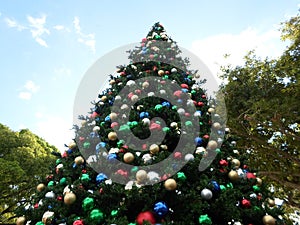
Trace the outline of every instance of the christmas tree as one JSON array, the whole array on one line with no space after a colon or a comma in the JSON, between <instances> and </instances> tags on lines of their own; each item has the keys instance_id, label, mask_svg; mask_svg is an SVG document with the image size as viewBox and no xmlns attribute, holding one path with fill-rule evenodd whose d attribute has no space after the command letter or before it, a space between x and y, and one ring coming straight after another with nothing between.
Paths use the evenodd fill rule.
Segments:
<instances>
[{"instance_id":1,"label":"christmas tree","mask_svg":"<svg viewBox=\"0 0 300 225\"><path fill-rule=\"evenodd\" d=\"M268 187L259 177L259 172L247 167L247 154L238 150L235 139L230 133L218 111L217 101L209 99L204 90L204 81L199 78L200 71L189 70L189 59L181 57L181 51L177 44L168 36L160 23L155 23L150 32L135 49L129 51L130 64L117 67L116 75L110 75L109 87L99 94L99 101L95 102L89 116L80 116L82 126L75 126L77 136L65 152L59 156L49 174L37 187L36 194L17 210L17 224L71 224L75 225L112 224L124 225L131 224L212 224L216 225L231 224L255 225L264 224L285 224L281 208L275 205L273 196Z\"/></svg>"}]
</instances>

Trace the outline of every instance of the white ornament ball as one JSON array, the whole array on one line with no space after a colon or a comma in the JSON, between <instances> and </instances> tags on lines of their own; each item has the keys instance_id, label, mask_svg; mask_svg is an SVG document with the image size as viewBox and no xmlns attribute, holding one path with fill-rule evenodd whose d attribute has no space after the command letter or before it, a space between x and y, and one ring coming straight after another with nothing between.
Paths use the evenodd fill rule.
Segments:
<instances>
[{"instance_id":1,"label":"white ornament ball","mask_svg":"<svg viewBox=\"0 0 300 225\"><path fill-rule=\"evenodd\" d=\"M125 84L128 86L134 86L135 85L135 81L131 80L130 80Z\"/></svg>"},{"instance_id":2,"label":"white ornament ball","mask_svg":"<svg viewBox=\"0 0 300 225\"><path fill-rule=\"evenodd\" d=\"M111 120L116 120L118 116L117 113L113 112L112 113L111 112L109 116ZM100 128L99 127L99 129L100 129Z\"/></svg>"},{"instance_id":3,"label":"white ornament ball","mask_svg":"<svg viewBox=\"0 0 300 225\"><path fill-rule=\"evenodd\" d=\"M177 111L178 114L180 115L184 115L185 113L185 109L181 108L180 107Z\"/></svg>"},{"instance_id":4,"label":"white ornament ball","mask_svg":"<svg viewBox=\"0 0 300 225\"><path fill-rule=\"evenodd\" d=\"M190 153L189 153L185 155L185 161L189 162L187 161L193 161L194 159L194 155Z\"/></svg>"},{"instance_id":5,"label":"white ornament ball","mask_svg":"<svg viewBox=\"0 0 300 225\"><path fill-rule=\"evenodd\" d=\"M214 113L215 111L215 109L213 108L209 108L208 111L210 113Z\"/></svg>"},{"instance_id":6,"label":"white ornament ball","mask_svg":"<svg viewBox=\"0 0 300 225\"><path fill-rule=\"evenodd\" d=\"M212 197L213 196L212 191L206 188L202 190L201 193L201 197L206 200L210 200Z\"/></svg>"},{"instance_id":7,"label":"white ornament ball","mask_svg":"<svg viewBox=\"0 0 300 225\"><path fill-rule=\"evenodd\" d=\"M100 131L100 127L99 126L95 126L93 129L93 132L97 132Z\"/></svg>"},{"instance_id":8,"label":"white ornament ball","mask_svg":"<svg viewBox=\"0 0 300 225\"><path fill-rule=\"evenodd\" d=\"M149 83L148 82L144 82L142 85L142 86L144 89L149 87Z\"/></svg>"},{"instance_id":9,"label":"white ornament ball","mask_svg":"<svg viewBox=\"0 0 300 225\"><path fill-rule=\"evenodd\" d=\"M55 193L52 191L48 192L45 194L46 199L47 198L55 198Z\"/></svg>"},{"instance_id":10,"label":"white ornament ball","mask_svg":"<svg viewBox=\"0 0 300 225\"><path fill-rule=\"evenodd\" d=\"M151 122L149 118L145 118L142 120L143 124L144 125L145 125L149 126Z\"/></svg>"},{"instance_id":11,"label":"white ornament ball","mask_svg":"<svg viewBox=\"0 0 300 225\"><path fill-rule=\"evenodd\" d=\"M170 127L175 129L176 128L178 127L178 124L175 122L171 122Z\"/></svg>"},{"instance_id":12,"label":"white ornament ball","mask_svg":"<svg viewBox=\"0 0 300 225\"><path fill-rule=\"evenodd\" d=\"M146 163L151 163L152 161L152 156L149 154L144 154L142 158L145 164Z\"/></svg>"},{"instance_id":13,"label":"white ornament ball","mask_svg":"<svg viewBox=\"0 0 300 225\"><path fill-rule=\"evenodd\" d=\"M54 212L47 211L43 214L42 218L42 222L45 224L51 224L52 222L52 220L54 216Z\"/></svg>"},{"instance_id":14,"label":"white ornament ball","mask_svg":"<svg viewBox=\"0 0 300 225\"><path fill-rule=\"evenodd\" d=\"M160 94L163 95L167 94L166 93L166 91L164 90L160 90Z\"/></svg>"},{"instance_id":15,"label":"white ornament ball","mask_svg":"<svg viewBox=\"0 0 300 225\"><path fill-rule=\"evenodd\" d=\"M129 109L129 106L127 104L123 104L120 108L122 109L120 110L125 110Z\"/></svg>"},{"instance_id":16,"label":"white ornament ball","mask_svg":"<svg viewBox=\"0 0 300 225\"><path fill-rule=\"evenodd\" d=\"M155 182L159 182L160 181L160 177L158 173L153 171L149 171L151 172L148 172L148 177L149 181L155 183Z\"/></svg>"},{"instance_id":17,"label":"white ornament ball","mask_svg":"<svg viewBox=\"0 0 300 225\"><path fill-rule=\"evenodd\" d=\"M116 102L121 100L122 99L121 96L117 95L117 97L116 95L114 101Z\"/></svg>"},{"instance_id":18,"label":"white ornament ball","mask_svg":"<svg viewBox=\"0 0 300 225\"><path fill-rule=\"evenodd\" d=\"M156 95L155 94L154 92L149 92L148 95L148 97L152 97Z\"/></svg>"},{"instance_id":19,"label":"white ornament ball","mask_svg":"<svg viewBox=\"0 0 300 225\"><path fill-rule=\"evenodd\" d=\"M171 73L176 73L177 71L177 69L176 68L172 68L171 71Z\"/></svg>"}]
</instances>

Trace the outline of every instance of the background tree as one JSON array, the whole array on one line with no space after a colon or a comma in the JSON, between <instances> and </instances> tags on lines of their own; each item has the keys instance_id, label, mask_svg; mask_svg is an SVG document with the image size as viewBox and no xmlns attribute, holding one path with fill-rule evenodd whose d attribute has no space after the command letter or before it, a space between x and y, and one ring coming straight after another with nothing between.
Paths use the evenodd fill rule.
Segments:
<instances>
[{"instance_id":1,"label":"background tree","mask_svg":"<svg viewBox=\"0 0 300 225\"><path fill-rule=\"evenodd\" d=\"M34 184L49 171L50 162L54 162L54 156L50 154L53 151L57 152L57 149L49 144L39 137L32 133L28 130L24 129L18 132L14 132L4 125L0 124L0 198L0 222L5 223L12 220L8 218L15 216L13 214L18 202L22 202L24 199L29 197L34 191L32 184Z\"/></svg>"},{"instance_id":2,"label":"background tree","mask_svg":"<svg viewBox=\"0 0 300 225\"><path fill-rule=\"evenodd\" d=\"M256 57L254 50L245 56L244 65L235 67L229 65L222 68L222 78L226 79L227 83L223 84L222 90L225 94L226 105L228 112L228 124L233 133L237 134L241 137L237 145L249 153L249 163L260 170L263 175L280 191L280 197L286 200L289 205L294 206L299 206L300 202L300 136L299 132L300 124L300 114L299 110L300 98L300 34L300 19L299 14L282 24L282 40L289 40L289 45L280 57L276 59L267 58L263 59Z\"/></svg>"},{"instance_id":3,"label":"background tree","mask_svg":"<svg viewBox=\"0 0 300 225\"><path fill-rule=\"evenodd\" d=\"M99 95L99 101L95 102L89 116L83 117L82 126L76 128L76 139L59 158L48 177L41 180L36 192L18 210L18 225L28 223L37 225L46 224L71 224L75 225L122 224L190 224L215 225L234 224L277 225L290 224L284 219L282 210L274 204L273 194L267 190L267 186L247 164L246 157L236 148L234 140L215 109L208 100L197 78L197 72L188 70L187 61L181 58L179 46L167 35L161 23L156 23L141 44L131 51L129 57L132 61L127 65L119 66L116 74L110 76L110 86ZM151 134L166 137L159 143L148 142L147 137ZM158 163L164 167L163 171L151 169ZM200 161L207 165L206 170L199 170ZM134 136L145 141L131 143ZM183 139L185 144L177 150L177 145ZM200 128L193 134L193 128L199 124ZM169 163L165 163L169 157L173 160ZM176 87L167 82L178 83Z\"/></svg>"}]
</instances>

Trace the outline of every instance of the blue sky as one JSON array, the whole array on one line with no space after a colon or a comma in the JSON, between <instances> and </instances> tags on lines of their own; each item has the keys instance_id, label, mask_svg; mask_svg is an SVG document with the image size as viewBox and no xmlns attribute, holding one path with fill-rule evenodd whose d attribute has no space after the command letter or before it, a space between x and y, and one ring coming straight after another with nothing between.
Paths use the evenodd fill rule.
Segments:
<instances>
[{"instance_id":1,"label":"blue sky","mask_svg":"<svg viewBox=\"0 0 300 225\"><path fill-rule=\"evenodd\" d=\"M231 57L227 62L238 64L247 50L256 49L258 55L275 57L279 55L287 44L280 41L279 23L284 21L297 13L300 1L296 0L260 1L256 0L198 1L156 1L59 1L0 1L0 72L1 79L0 86L0 100L2 104L0 112L0 122L15 130L22 128L28 128L62 150L71 140L71 131L73 120L73 105L76 92L81 80L88 69L98 58L118 47L139 41L146 35L153 24L159 20L164 26L167 32L180 46L188 49L200 57L208 66L215 75L218 70L218 66L226 63L223 58L224 53L230 53Z\"/></svg>"}]
</instances>

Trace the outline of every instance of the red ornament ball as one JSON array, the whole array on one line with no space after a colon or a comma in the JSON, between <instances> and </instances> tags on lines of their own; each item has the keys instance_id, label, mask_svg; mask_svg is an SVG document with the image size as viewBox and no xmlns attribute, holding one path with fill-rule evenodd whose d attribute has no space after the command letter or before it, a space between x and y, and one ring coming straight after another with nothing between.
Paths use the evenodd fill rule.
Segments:
<instances>
[{"instance_id":1,"label":"red ornament ball","mask_svg":"<svg viewBox=\"0 0 300 225\"><path fill-rule=\"evenodd\" d=\"M147 221L149 223L154 224L156 223L155 218L153 213L149 211L147 211L143 212L139 213L139 214L136 219L136 222L140 225L142 225L145 220L145 222Z\"/></svg>"},{"instance_id":2,"label":"red ornament ball","mask_svg":"<svg viewBox=\"0 0 300 225\"><path fill-rule=\"evenodd\" d=\"M244 198L241 202L241 205L245 208L250 208L251 206L251 202L249 200L245 199Z\"/></svg>"},{"instance_id":3,"label":"red ornament ball","mask_svg":"<svg viewBox=\"0 0 300 225\"><path fill-rule=\"evenodd\" d=\"M75 220L73 223L73 225L84 225L83 221L81 220Z\"/></svg>"}]
</instances>

